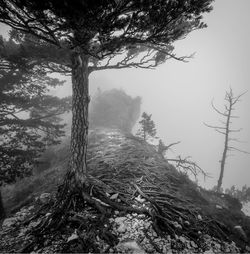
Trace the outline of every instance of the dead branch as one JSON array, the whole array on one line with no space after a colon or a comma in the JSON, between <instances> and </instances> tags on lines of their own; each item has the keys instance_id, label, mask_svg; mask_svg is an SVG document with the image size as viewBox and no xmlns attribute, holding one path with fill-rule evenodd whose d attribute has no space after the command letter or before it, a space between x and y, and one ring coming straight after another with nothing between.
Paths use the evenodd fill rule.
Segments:
<instances>
[{"instance_id":1,"label":"dead branch","mask_svg":"<svg viewBox=\"0 0 250 254\"><path fill-rule=\"evenodd\" d=\"M210 177L209 174L204 171L201 167L197 165L197 163L191 160L190 161L190 157L182 158L181 159L181 155L180 157L179 155L177 159L166 159L169 161L175 162L176 164L177 169L181 170L182 171L184 170L185 173L190 173L197 179L198 174L202 173L201 174L205 177Z\"/></svg>"}]
</instances>

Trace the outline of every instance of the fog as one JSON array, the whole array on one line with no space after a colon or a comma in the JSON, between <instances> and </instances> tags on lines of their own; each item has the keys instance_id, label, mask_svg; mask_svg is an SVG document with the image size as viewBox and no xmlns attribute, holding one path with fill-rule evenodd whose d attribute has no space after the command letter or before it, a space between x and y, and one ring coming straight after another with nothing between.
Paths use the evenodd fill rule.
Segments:
<instances>
[{"instance_id":1,"label":"fog","mask_svg":"<svg viewBox=\"0 0 250 254\"><path fill-rule=\"evenodd\" d=\"M218 125L221 118L211 107L211 100L214 99L214 104L219 108L224 109L224 100L225 92L231 87L236 95L248 90L250 82L250 52L249 48L250 42L250 17L248 13L250 2L246 0L219 0L214 3L214 10L204 17L208 28L194 32L184 39L176 43L176 51L179 56L190 55L195 52L195 56L186 63L170 60L154 70L131 69L93 72L90 77L90 90L93 95L98 87L102 89L121 88L126 91L129 95L142 97L142 103L141 110L152 114L152 119L155 121L159 137L163 139L166 144L181 140L181 143L174 147L173 152L167 152L167 158L173 158L179 155L186 156L191 156L193 160L212 176L204 182L202 175L199 180L201 185L210 188L217 184L220 168L220 160L223 152L224 136L207 127L203 123ZM224 189L233 185L240 187L245 184L250 185L250 155L235 152L227 158L223 184ZM234 145L250 152L250 122L248 109L250 109L250 92L247 92L236 106L235 114L241 117L234 120L232 127L244 129L239 133L235 133L234 137L246 142ZM62 96L71 93L70 80L66 86L58 89L56 94Z\"/></svg>"},{"instance_id":2,"label":"fog","mask_svg":"<svg viewBox=\"0 0 250 254\"><path fill-rule=\"evenodd\" d=\"M173 148L173 152L167 152L167 158L174 158L179 155L184 156L191 156L194 161L213 177L205 180L200 176L200 184L208 188L212 187L217 184L220 167L219 161L223 151L224 136L205 126L203 122L214 125L218 125L221 118L211 107L211 100L214 99L214 104L223 110L225 92L231 87L236 95L248 90L250 81L250 52L249 48L250 42L250 18L249 14L250 0L219 0L214 3L214 10L204 17L209 28L193 32L186 39L176 42L176 52L178 56L189 55L195 52L195 56L186 63L170 60L154 70L136 69L115 70L94 72L90 77L90 93L94 93L99 86L102 90L121 87L129 95L142 97L141 112L145 111L152 114L152 118L155 122L158 136L167 144L177 141L182 142ZM236 152L232 156L228 157L226 165L223 183L224 189L233 185L240 187L245 184L250 185L250 156ZM241 117L233 120L233 127L244 129L239 133L235 133L235 137L248 143L236 144L239 149L250 151L250 123L248 109L250 109L250 90L236 106L235 114ZM56 89L52 93L61 97L71 94L71 85L68 77L65 86ZM6 29L1 31L6 33Z\"/></svg>"}]
</instances>

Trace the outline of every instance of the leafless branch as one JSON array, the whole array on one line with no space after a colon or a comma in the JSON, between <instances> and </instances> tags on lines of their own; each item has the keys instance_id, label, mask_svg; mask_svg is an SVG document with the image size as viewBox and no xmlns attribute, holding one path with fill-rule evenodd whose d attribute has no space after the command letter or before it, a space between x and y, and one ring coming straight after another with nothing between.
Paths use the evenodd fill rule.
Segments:
<instances>
[{"instance_id":1,"label":"leafless branch","mask_svg":"<svg viewBox=\"0 0 250 254\"><path fill-rule=\"evenodd\" d=\"M198 174L202 174L204 177L205 180L205 177L210 177L209 174L204 171L201 167L197 165L197 163L191 160L190 161L190 157L182 158L181 159L181 155L180 157L179 155L177 159L166 159L169 161L175 162L176 164L177 169L179 169L183 170L187 173L191 173L195 178L196 180L197 178Z\"/></svg>"},{"instance_id":2,"label":"leafless branch","mask_svg":"<svg viewBox=\"0 0 250 254\"><path fill-rule=\"evenodd\" d=\"M203 123L204 125L210 128L218 129L222 129L224 130L227 128L225 127L217 126L213 126L205 123L204 121Z\"/></svg>"},{"instance_id":3,"label":"leafless branch","mask_svg":"<svg viewBox=\"0 0 250 254\"><path fill-rule=\"evenodd\" d=\"M243 150L230 146L228 146L228 149L233 150L246 154L250 154L250 152Z\"/></svg>"}]
</instances>

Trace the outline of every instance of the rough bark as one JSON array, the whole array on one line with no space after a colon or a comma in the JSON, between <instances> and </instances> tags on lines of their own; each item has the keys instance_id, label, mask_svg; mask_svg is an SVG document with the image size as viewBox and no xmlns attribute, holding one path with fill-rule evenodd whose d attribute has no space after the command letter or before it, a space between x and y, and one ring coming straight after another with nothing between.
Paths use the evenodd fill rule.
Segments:
<instances>
[{"instance_id":1,"label":"rough bark","mask_svg":"<svg viewBox=\"0 0 250 254\"><path fill-rule=\"evenodd\" d=\"M70 149L71 155L70 159L69 168L65 180L67 184L67 187L73 188L77 187L81 188L86 182L87 169L86 160L87 151L88 133L88 111L89 99L88 76L89 76L88 69L88 57L81 52L81 50L76 48L72 55L72 119L71 140Z\"/></svg>"}]
</instances>

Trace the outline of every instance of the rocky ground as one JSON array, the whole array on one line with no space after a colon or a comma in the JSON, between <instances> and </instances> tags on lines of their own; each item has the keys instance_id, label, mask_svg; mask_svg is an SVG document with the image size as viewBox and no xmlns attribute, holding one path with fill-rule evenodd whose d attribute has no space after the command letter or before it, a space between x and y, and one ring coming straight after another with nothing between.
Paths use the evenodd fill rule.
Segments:
<instances>
[{"instance_id":1,"label":"rocky ground","mask_svg":"<svg viewBox=\"0 0 250 254\"><path fill-rule=\"evenodd\" d=\"M0 232L0 252L4 253L8 252L43 253L73 253L201 253L231 253L250 252L249 246L250 234L250 218L243 215L239 202L227 196L217 194L200 189L185 176L179 173L158 154L153 147L137 139L131 135L125 135L116 130L97 130L90 133L90 139L88 159L89 170L92 176L100 180L103 186L104 200L114 202L123 206L139 209L137 213L131 210L119 209L104 203L95 196L97 189L93 188L90 193L95 200L103 204L109 211L108 215L101 214L87 203L82 204L83 209L69 210L67 223L57 231L42 233L34 230L38 224L42 222L44 218L50 216L50 208L53 204L55 193L42 193L4 221L2 230ZM153 215L157 210L161 214ZM58 154L62 154L59 149ZM53 175L51 170L49 175Z\"/></svg>"},{"instance_id":2,"label":"rocky ground","mask_svg":"<svg viewBox=\"0 0 250 254\"><path fill-rule=\"evenodd\" d=\"M89 244L92 246L88 251L106 253L161 253L223 253L240 253L240 250L234 242L225 242L210 236L211 235L201 233L198 243L181 235L176 235L172 237L166 233L160 236L154 231L152 220L143 214L131 213L126 213L115 210L111 217L102 225L98 225L96 230L107 230L115 239L116 244L109 245L106 240L94 235L91 240L95 243ZM36 212L39 207L49 201L51 197L49 193L44 193L30 206L23 208L12 217L8 218L4 221L2 231L0 231L0 236L1 240L0 247L0 252L22 252L28 249L29 244L33 242L33 237L30 233L35 226L39 223L41 219L30 221L29 220ZM39 244L33 246L34 250L32 253L36 253L81 252L81 241L85 238L89 238L86 231L69 225L66 230L58 234L46 235L44 240L45 244L41 249ZM89 208L82 212L74 214L73 218L90 218L94 221L98 220L98 216ZM145 200L138 198L138 206ZM199 216L197 220L201 219Z\"/></svg>"}]
</instances>

